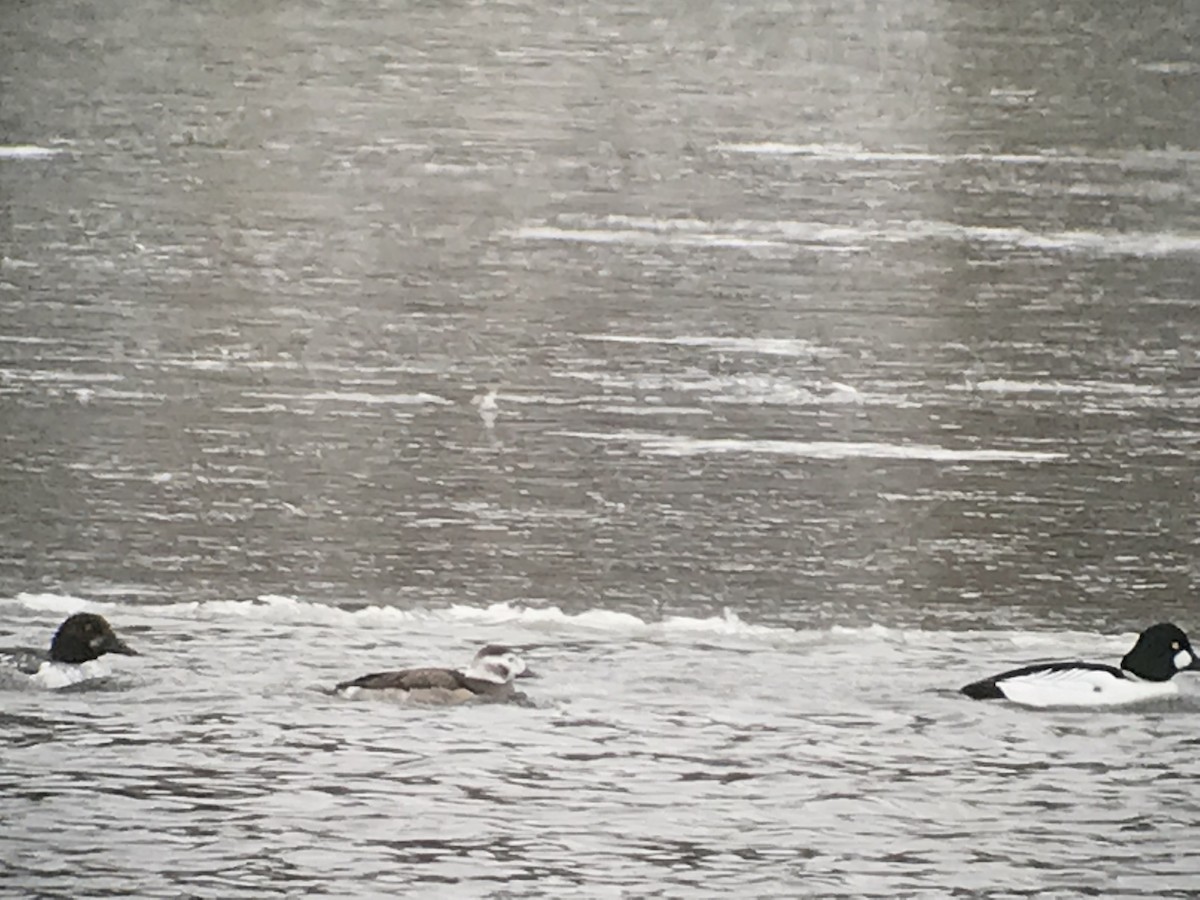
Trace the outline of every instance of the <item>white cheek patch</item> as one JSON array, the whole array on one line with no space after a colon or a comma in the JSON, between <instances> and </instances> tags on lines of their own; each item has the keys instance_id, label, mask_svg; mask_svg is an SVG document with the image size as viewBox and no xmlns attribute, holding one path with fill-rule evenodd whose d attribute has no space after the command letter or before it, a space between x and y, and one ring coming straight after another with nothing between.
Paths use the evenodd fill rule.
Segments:
<instances>
[{"instance_id":1,"label":"white cheek patch","mask_svg":"<svg viewBox=\"0 0 1200 900\"><path fill-rule=\"evenodd\" d=\"M1192 665L1194 658L1190 652L1186 650L1181 650L1175 654L1173 660L1176 670L1183 670Z\"/></svg>"}]
</instances>

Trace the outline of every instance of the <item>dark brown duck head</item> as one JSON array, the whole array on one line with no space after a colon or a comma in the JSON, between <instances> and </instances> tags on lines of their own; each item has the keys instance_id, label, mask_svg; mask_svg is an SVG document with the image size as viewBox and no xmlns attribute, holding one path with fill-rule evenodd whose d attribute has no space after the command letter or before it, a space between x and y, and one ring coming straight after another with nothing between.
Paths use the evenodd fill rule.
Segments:
<instances>
[{"instance_id":1,"label":"dark brown duck head","mask_svg":"<svg viewBox=\"0 0 1200 900\"><path fill-rule=\"evenodd\" d=\"M115 653L125 655L139 655L116 635L107 621L101 615L90 613L77 613L65 620L56 632L52 641L49 656L52 661L77 664L96 659L107 653Z\"/></svg>"}]
</instances>

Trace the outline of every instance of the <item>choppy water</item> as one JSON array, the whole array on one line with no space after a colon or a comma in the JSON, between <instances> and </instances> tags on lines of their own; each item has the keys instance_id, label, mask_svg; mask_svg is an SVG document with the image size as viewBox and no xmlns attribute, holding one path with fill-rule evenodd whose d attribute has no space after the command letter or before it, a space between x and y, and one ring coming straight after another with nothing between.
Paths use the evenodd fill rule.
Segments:
<instances>
[{"instance_id":1,"label":"choppy water","mask_svg":"<svg viewBox=\"0 0 1200 900\"><path fill-rule=\"evenodd\" d=\"M483 896L898 895L908 894L1194 896L1200 865L1196 806L1198 685L1170 704L1103 712L1038 712L966 701L952 689L1003 661L1087 653L1118 659L1133 635L857 628L791 629L750 624L738 618L669 618L651 624L628 614L461 606L429 610L372 607L351 611L270 596L257 602L216 601L165 605L86 604L117 618L145 657L115 660L105 688L81 692L12 691L5 700L5 858L9 883L46 895L75 896L84 877L89 895ZM474 649L462 636L521 644L544 677L526 686L535 705L424 709L342 700L321 693L341 677L401 662L461 660ZM24 595L2 606L29 639L84 603L61 595Z\"/></svg>"},{"instance_id":2,"label":"choppy water","mask_svg":"<svg viewBox=\"0 0 1200 900\"><path fill-rule=\"evenodd\" d=\"M57 694L0 682L0 889L16 896L863 896L1198 896L1197 684L1174 703L1108 713L1036 713L963 701L956 686L1014 663L1059 655L1117 659L1144 625L1167 618L1198 634L1200 163L1200 10L1186 5L851 3L640 4L433 3L131 4L95 9L54 1L0 9L0 623L5 643L42 645L69 610L98 609L148 655L112 661L110 681ZM492 639L520 643L545 675L532 706L427 711L341 703L319 689L382 665L459 662Z\"/></svg>"}]
</instances>

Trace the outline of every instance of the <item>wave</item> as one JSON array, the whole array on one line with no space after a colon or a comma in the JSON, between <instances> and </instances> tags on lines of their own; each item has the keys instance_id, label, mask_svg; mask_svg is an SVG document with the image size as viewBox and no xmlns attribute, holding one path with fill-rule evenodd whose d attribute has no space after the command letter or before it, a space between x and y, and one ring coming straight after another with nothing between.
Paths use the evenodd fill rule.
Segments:
<instances>
[{"instance_id":1,"label":"wave","mask_svg":"<svg viewBox=\"0 0 1200 900\"><path fill-rule=\"evenodd\" d=\"M176 603L135 603L89 599L70 594L23 592L0 602L28 610L64 616L84 611L148 618L187 619L245 619L303 624L374 627L382 624L443 622L477 626L518 625L544 631L580 631L630 635L673 632L695 634L768 636L800 634L797 630L747 623L731 610L718 617L663 616L660 621L648 621L628 612L594 609L573 613L556 606L532 606L499 602L480 607L461 604L427 608L403 608L379 605L349 607L309 601L293 596L269 594L246 600L183 601Z\"/></svg>"},{"instance_id":2,"label":"wave","mask_svg":"<svg viewBox=\"0 0 1200 900\"><path fill-rule=\"evenodd\" d=\"M649 620L629 612L594 608L570 613L555 605L537 606L503 602L479 606L452 604L444 607L338 606L285 595L265 594L253 599L139 603L90 599L70 594L21 592L10 598L0 598L0 607L49 614L54 621L76 612L89 611L121 618L121 625L131 622L141 625L164 621L217 621L241 620L372 631L398 625L421 630L442 625L461 631L461 626L517 628L531 636L606 639L685 641L731 639L759 646L790 646L834 642L848 646L864 643L937 648L959 643L973 636L1007 642L1020 651L1041 650L1048 656L1094 646L1117 653L1127 650L1137 633L1113 635L1076 631L1035 632L1004 629L977 629L954 631L896 627L879 624L817 628L797 628L748 622L730 608L715 616L666 615Z\"/></svg>"}]
</instances>

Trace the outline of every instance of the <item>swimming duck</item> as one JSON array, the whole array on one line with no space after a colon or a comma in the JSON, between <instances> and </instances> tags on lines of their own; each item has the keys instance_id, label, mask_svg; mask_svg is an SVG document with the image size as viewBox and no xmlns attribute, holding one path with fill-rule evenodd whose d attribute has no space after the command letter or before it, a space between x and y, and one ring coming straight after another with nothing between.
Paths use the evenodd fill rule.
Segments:
<instances>
[{"instance_id":1,"label":"swimming duck","mask_svg":"<svg viewBox=\"0 0 1200 900\"><path fill-rule=\"evenodd\" d=\"M488 645L478 651L469 666L462 670L428 667L374 673L337 684L334 692L348 698L376 696L430 704L459 704L474 701L507 701L524 697L512 685L516 677L535 677L516 650L500 645Z\"/></svg>"},{"instance_id":2,"label":"swimming duck","mask_svg":"<svg viewBox=\"0 0 1200 900\"><path fill-rule=\"evenodd\" d=\"M118 637L104 617L93 613L77 613L68 617L55 632L48 652L25 648L2 653L20 674L31 676L30 681L51 688L59 688L107 675L107 670L95 661L105 654L139 655Z\"/></svg>"},{"instance_id":3,"label":"swimming duck","mask_svg":"<svg viewBox=\"0 0 1200 900\"><path fill-rule=\"evenodd\" d=\"M1178 694L1179 688L1171 679L1180 671L1200 671L1200 662L1185 633L1173 623L1159 623L1148 628L1140 634L1134 646L1121 660L1120 668L1101 663L1070 661L1034 664L1002 673L964 686L960 692L975 700L1006 699L1022 705L1037 707L1064 706L1104 706L1128 704Z\"/></svg>"}]
</instances>

